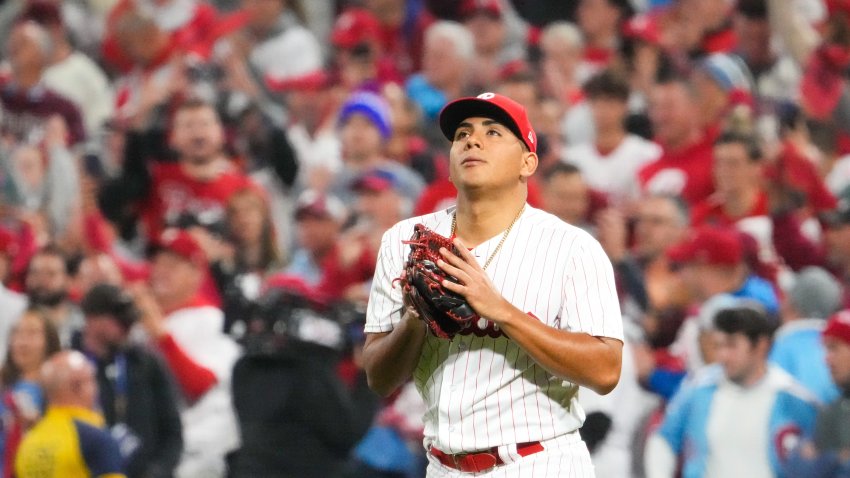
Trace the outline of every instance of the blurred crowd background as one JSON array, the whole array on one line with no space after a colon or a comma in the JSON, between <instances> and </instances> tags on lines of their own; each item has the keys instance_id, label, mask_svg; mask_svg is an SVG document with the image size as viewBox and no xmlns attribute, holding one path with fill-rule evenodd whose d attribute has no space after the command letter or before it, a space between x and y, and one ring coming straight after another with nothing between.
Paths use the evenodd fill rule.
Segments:
<instances>
[{"instance_id":1,"label":"blurred crowd background","mask_svg":"<svg viewBox=\"0 0 850 478\"><path fill-rule=\"evenodd\" d=\"M627 337L621 385L606 398L581 391L588 418L582 431L601 477L701 475L754 462L769 474L719 474L715 476L850 476L850 413L829 407L850 397L850 312L850 251L850 2L842 0L7 0L0 2L0 322L3 476L69 476L55 456L38 452L56 410L94 409L85 420L108 432L115 457L91 458L91 450L69 438L90 470L115 462L131 477L423 477L422 402L411 384L387 399L369 393L359 362L366 305L382 233L400 219L449 207L456 194L448 176L448 144L435 121L442 106L453 99L494 90L524 104L539 137L540 166L529 186L529 203L591 233L600 241L615 267ZM743 422L776 405L744 398L751 382L780 368L792 377L781 387L806 403L788 413L799 432L788 440L756 421L764 448L718 454L711 444L734 437ZM708 374L744 387L732 414L726 404L727 424L684 418L681 405ZM715 335L745 335L751 342L736 349ZM831 412L828 431L813 414ZM55 475L39 475L52 463Z\"/></svg>"}]
</instances>

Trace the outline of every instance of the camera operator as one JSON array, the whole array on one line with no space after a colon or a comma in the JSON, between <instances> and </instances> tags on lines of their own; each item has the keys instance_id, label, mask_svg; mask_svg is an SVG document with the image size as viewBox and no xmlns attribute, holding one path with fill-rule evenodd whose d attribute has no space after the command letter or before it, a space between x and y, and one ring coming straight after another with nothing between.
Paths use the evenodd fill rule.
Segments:
<instances>
[{"instance_id":1,"label":"camera operator","mask_svg":"<svg viewBox=\"0 0 850 478\"><path fill-rule=\"evenodd\" d=\"M347 329L340 319L340 315L301 279L293 276L278 276L271 279L248 324L244 342L245 354L235 365L233 373L233 398L244 443L234 466L234 478L264 476L308 478L340 476L351 449L368 429L380 399L369 390L363 373L359 369L352 388L348 388L336 371L347 342Z\"/></svg>"}]
</instances>

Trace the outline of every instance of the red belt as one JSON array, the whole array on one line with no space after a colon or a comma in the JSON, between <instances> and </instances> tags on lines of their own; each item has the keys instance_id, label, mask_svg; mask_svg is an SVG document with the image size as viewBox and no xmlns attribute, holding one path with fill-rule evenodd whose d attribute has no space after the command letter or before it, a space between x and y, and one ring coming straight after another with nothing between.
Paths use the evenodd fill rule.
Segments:
<instances>
[{"instance_id":1,"label":"red belt","mask_svg":"<svg viewBox=\"0 0 850 478\"><path fill-rule=\"evenodd\" d=\"M431 446L430 453L445 466L454 469L464 472L477 473L488 471L496 467L505 464L498 453L498 448L494 447L488 450L471 453L447 454L443 452L435 447ZM544 450L543 445L538 441L516 444L517 454L523 457L537 453Z\"/></svg>"}]
</instances>

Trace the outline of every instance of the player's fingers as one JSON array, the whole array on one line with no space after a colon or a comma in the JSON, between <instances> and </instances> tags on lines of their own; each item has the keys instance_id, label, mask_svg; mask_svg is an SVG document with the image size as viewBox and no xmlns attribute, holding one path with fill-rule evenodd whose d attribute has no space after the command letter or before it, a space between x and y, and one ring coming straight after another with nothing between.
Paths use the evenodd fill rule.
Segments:
<instances>
[{"instance_id":1,"label":"player's fingers","mask_svg":"<svg viewBox=\"0 0 850 478\"><path fill-rule=\"evenodd\" d=\"M463 260L472 265L477 265L477 262L469 249L465 245L461 239L455 237L454 241L453 241L460 254L460 256Z\"/></svg>"},{"instance_id":2,"label":"player's fingers","mask_svg":"<svg viewBox=\"0 0 850 478\"><path fill-rule=\"evenodd\" d=\"M467 288L463 285L445 279L440 283L444 288L456 293L463 295Z\"/></svg>"},{"instance_id":3,"label":"player's fingers","mask_svg":"<svg viewBox=\"0 0 850 478\"><path fill-rule=\"evenodd\" d=\"M464 258L457 255L447 249L443 247L439 251L443 257L444 261L460 269L465 270L469 270L470 264Z\"/></svg>"},{"instance_id":4,"label":"player's fingers","mask_svg":"<svg viewBox=\"0 0 850 478\"><path fill-rule=\"evenodd\" d=\"M464 283L469 283L469 276L466 272L459 268L454 266L447 262L443 260L438 260L437 264L443 271L459 280Z\"/></svg>"}]
</instances>

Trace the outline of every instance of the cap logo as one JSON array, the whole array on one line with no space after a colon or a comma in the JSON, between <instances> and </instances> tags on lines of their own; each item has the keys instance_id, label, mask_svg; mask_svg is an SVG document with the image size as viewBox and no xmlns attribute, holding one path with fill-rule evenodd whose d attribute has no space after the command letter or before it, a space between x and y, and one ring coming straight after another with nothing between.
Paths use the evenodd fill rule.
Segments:
<instances>
[{"instance_id":1,"label":"cap logo","mask_svg":"<svg viewBox=\"0 0 850 478\"><path fill-rule=\"evenodd\" d=\"M527 136L530 143L533 144L534 144L534 140L533 133L530 131L529 131Z\"/></svg>"},{"instance_id":2,"label":"cap logo","mask_svg":"<svg viewBox=\"0 0 850 478\"><path fill-rule=\"evenodd\" d=\"M487 93L483 93L477 96L477 98L487 100L491 99L495 97L495 94L491 92L485 92Z\"/></svg>"}]
</instances>

